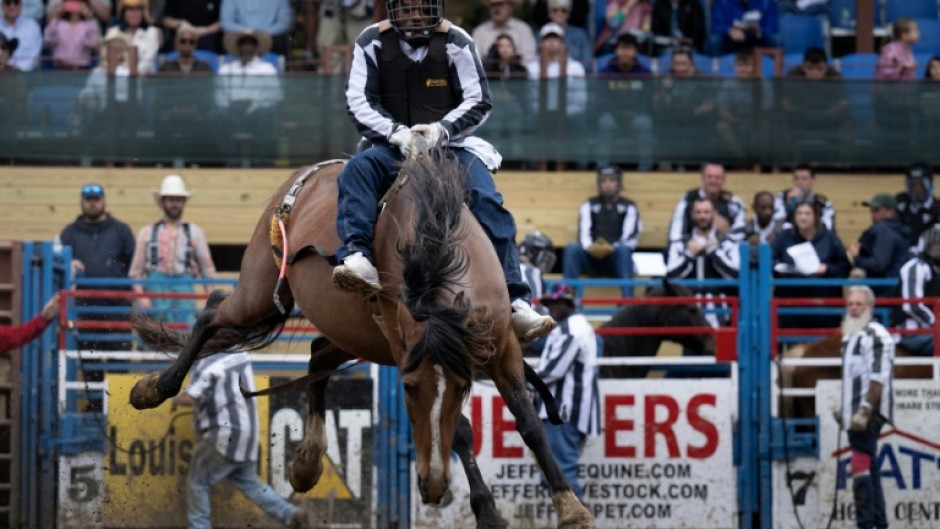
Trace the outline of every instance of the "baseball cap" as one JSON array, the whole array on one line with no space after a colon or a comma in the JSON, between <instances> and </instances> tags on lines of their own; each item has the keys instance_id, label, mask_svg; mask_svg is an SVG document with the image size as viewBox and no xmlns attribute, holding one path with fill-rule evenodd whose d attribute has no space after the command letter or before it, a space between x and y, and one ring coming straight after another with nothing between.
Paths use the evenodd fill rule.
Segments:
<instances>
[{"instance_id":1,"label":"baseball cap","mask_svg":"<svg viewBox=\"0 0 940 529\"><path fill-rule=\"evenodd\" d=\"M544 304L561 301L574 305L575 301L575 292L572 286L562 283L558 283L553 286L550 292L543 295L540 299L541 303Z\"/></svg>"},{"instance_id":2,"label":"baseball cap","mask_svg":"<svg viewBox=\"0 0 940 529\"><path fill-rule=\"evenodd\" d=\"M564 39L565 32L563 28L558 24L553 22L549 22L544 25L541 29L539 33L539 37L543 39L550 35L554 35Z\"/></svg>"},{"instance_id":3,"label":"baseball cap","mask_svg":"<svg viewBox=\"0 0 940 529\"><path fill-rule=\"evenodd\" d=\"M82 198L86 198L95 197L100 198L104 197L104 189L100 184L94 183L83 185L81 190L81 194Z\"/></svg>"},{"instance_id":4,"label":"baseball cap","mask_svg":"<svg viewBox=\"0 0 940 529\"><path fill-rule=\"evenodd\" d=\"M879 193L867 201L862 202L863 206L871 208L895 208L897 204L895 197L888 193Z\"/></svg>"}]
</instances>

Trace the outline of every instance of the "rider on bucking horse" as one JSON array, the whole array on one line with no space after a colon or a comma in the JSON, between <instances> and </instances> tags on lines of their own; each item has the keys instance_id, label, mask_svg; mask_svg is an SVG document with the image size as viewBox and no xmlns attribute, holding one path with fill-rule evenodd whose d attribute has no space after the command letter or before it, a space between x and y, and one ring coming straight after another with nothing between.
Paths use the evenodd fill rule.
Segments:
<instances>
[{"instance_id":1,"label":"rider on bucking horse","mask_svg":"<svg viewBox=\"0 0 940 529\"><path fill-rule=\"evenodd\" d=\"M389 18L364 30L356 40L346 89L347 109L356 128L371 145L354 156L347 164L338 179L337 231L342 243L335 256L343 263L333 271L333 283L338 289L373 294L382 289L371 251L374 227L378 212L376 204L395 179L402 161L412 155L412 149L428 149L439 144L449 147L468 173L469 207L493 244L505 275L513 312L512 319L515 333L524 341L548 334L555 325L551 317L541 315L531 308L529 288L521 278L518 253L515 243L516 229L513 217L505 208L490 172L498 169L502 157L491 144L472 134L487 119L492 108L488 84L474 43L466 32L443 18L443 0L388 0Z\"/></svg>"}]
</instances>

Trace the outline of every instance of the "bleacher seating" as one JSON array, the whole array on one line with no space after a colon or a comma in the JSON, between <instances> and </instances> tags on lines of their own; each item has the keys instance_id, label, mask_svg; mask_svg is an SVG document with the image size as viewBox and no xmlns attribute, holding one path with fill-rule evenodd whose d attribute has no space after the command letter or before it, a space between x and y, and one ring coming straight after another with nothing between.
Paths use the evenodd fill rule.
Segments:
<instances>
[{"instance_id":1,"label":"bleacher seating","mask_svg":"<svg viewBox=\"0 0 940 529\"><path fill-rule=\"evenodd\" d=\"M885 4L886 23L891 23L899 18L904 17L918 19L938 19L938 4L937 0L884 0Z\"/></svg>"},{"instance_id":2,"label":"bleacher seating","mask_svg":"<svg viewBox=\"0 0 940 529\"><path fill-rule=\"evenodd\" d=\"M802 53L807 49L813 47L828 49L824 24L819 17L808 15L799 15L787 14L780 17L778 37L785 54L794 53Z\"/></svg>"},{"instance_id":3,"label":"bleacher seating","mask_svg":"<svg viewBox=\"0 0 940 529\"><path fill-rule=\"evenodd\" d=\"M879 55L875 53L856 53L841 57L837 63L837 67L844 78L851 79L870 79L874 78Z\"/></svg>"}]
</instances>

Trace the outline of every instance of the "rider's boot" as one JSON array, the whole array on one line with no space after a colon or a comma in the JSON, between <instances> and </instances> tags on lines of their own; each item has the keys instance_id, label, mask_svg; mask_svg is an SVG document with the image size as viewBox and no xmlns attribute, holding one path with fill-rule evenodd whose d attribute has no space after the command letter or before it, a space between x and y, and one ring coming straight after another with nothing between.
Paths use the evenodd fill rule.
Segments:
<instances>
[{"instance_id":1,"label":"rider's boot","mask_svg":"<svg viewBox=\"0 0 940 529\"><path fill-rule=\"evenodd\" d=\"M555 328L556 323L550 316L542 315L535 311L528 302L522 299L518 299L512 302L512 320L514 332L522 342L527 342L548 334Z\"/></svg>"},{"instance_id":2,"label":"rider's boot","mask_svg":"<svg viewBox=\"0 0 940 529\"><path fill-rule=\"evenodd\" d=\"M376 268L361 252L355 252L344 259L343 264L333 268L332 281L335 288L350 292L357 292L368 295L375 294L382 289Z\"/></svg>"}]
</instances>

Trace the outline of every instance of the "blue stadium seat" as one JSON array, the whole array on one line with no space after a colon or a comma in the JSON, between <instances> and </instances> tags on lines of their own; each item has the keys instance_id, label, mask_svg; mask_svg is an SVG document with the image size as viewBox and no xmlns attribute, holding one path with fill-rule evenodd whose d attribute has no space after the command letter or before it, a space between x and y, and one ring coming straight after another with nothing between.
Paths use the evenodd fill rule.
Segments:
<instances>
[{"instance_id":1,"label":"blue stadium seat","mask_svg":"<svg viewBox=\"0 0 940 529\"><path fill-rule=\"evenodd\" d=\"M885 4L886 22L890 23L901 17L931 19L938 19L938 5L937 0L885 0Z\"/></svg>"},{"instance_id":2,"label":"blue stadium seat","mask_svg":"<svg viewBox=\"0 0 940 529\"><path fill-rule=\"evenodd\" d=\"M847 79L872 79L874 78L879 55L875 53L856 53L844 56L839 61L839 69L842 76Z\"/></svg>"},{"instance_id":3,"label":"blue stadium seat","mask_svg":"<svg viewBox=\"0 0 940 529\"><path fill-rule=\"evenodd\" d=\"M934 19L918 19L917 21L920 34L920 38L918 42L912 46L915 53L940 53L940 20Z\"/></svg>"},{"instance_id":4,"label":"blue stadium seat","mask_svg":"<svg viewBox=\"0 0 940 529\"><path fill-rule=\"evenodd\" d=\"M780 17L778 37L786 54L795 53L802 53L807 49L813 47L826 48L826 38L822 21L817 17L809 15L798 15L786 14Z\"/></svg>"},{"instance_id":5,"label":"blue stadium seat","mask_svg":"<svg viewBox=\"0 0 940 529\"><path fill-rule=\"evenodd\" d=\"M803 61L803 53L787 53L784 57L783 73L784 75L788 72L795 67L800 66Z\"/></svg>"},{"instance_id":6,"label":"blue stadium seat","mask_svg":"<svg viewBox=\"0 0 940 529\"><path fill-rule=\"evenodd\" d=\"M213 72L217 74L220 64L220 59L218 54L214 52L206 50L202 50L196 49L193 54L196 58L205 62L209 65ZM163 55L161 63L162 62L175 60L180 54L176 51L172 51Z\"/></svg>"}]
</instances>

